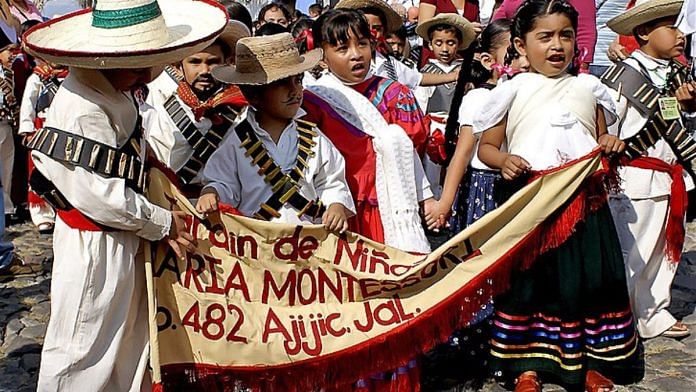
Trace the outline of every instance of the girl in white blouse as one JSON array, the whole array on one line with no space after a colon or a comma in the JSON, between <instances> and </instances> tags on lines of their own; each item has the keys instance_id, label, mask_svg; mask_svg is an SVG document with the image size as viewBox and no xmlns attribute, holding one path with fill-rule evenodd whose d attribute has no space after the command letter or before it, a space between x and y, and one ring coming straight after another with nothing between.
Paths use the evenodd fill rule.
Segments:
<instances>
[{"instance_id":1,"label":"girl in white blouse","mask_svg":"<svg viewBox=\"0 0 696 392\"><path fill-rule=\"evenodd\" d=\"M613 389L613 382L629 382L640 376L631 371L639 356L633 318L627 293L622 254L607 202L607 194L603 187L603 176L587 178L568 204L578 201L585 203L578 218L569 223L560 218L572 213L568 206L560 208L548 224L553 226L549 236L559 236L561 244L549 245L544 237L528 252L539 255L529 268L514 272L508 293L497 298L491 338L492 371L516 378L516 390L541 391L540 379L551 379L571 389L582 387L587 391L607 391ZM521 6L512 25L511 34L514 53L528 58L530 70L495 88L473 125L474 131L483 131L477 156L485 164L500 171L505 180L522 179L529 172L557 167L584 156L599 146L606 155L623 151L624 143L607 132L607 122L615 121L614 104L600 80L588 75L574 76L568 72L576 51L577 11L564 0L529 0Z\"/></svg>"}]
</instances>

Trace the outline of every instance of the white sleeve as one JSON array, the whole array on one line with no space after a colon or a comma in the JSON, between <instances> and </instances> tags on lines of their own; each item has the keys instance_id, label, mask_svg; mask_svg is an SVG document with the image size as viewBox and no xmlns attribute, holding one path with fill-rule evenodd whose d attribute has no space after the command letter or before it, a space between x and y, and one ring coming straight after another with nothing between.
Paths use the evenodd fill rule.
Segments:
<instances>
[{"instance_id":1,"label":"white sleeve","mask_svg":"<svg viewBox=\"0 0 696 392\"><path fill-rule=\"evenodd\" d=\"M586 84L590 87L593 94L596 99L598 105L602 106L605 115L607 126L611 125L617 122L618 116L616 101L613 99L608 87L601 82L597 77L587 74L579 74L577 79L581 82Z\"/></svg>"},{"instance_id":2,"label":"white sleeve","mask_svg":"<svg viewBox=\"0 0 696 392\"><path fill-rule=\"evenodd\" d=\"M238 165L235 153L240 142L236 134L231 134L226 138L208 160L202 172L202 182L205 188L212 188L216 191L221 202L232 206L238 208L241 202L241 181L238 175ZM234 133L233 128L227 132Z\"/></svg>"},{"instance_id":3,"label":"white sleeve","mask_svg":"<svg viewBox=\"0 0 696 392\"><path fill-rule=\"evenodd\" d=\"M32 157L37 169L50 180L65 197L71 205L83 214L97 223L118 230L135 232L138 236L152 241L162 239L169 233L172 217L169 211L152 203L144 196L127 187L124 180L119 178L107 178L94 173L84 168L55 160L37 151L32 151ZM106 116L100 113L92 113L89 117L85 116L78 118L71 130L81 130L79 121L94 122L96 116L99 123L108 124Z\"/></svg>"},{"instance_id":4,"label":"white sleeve","mask_svg":"<svg viewBox=\"0 0 696 392\"><path fill-rule=\"evenodd\" d=\"M472 127L475 134L485 131L499 124L505 118L516 95L517 84L514 79L505 82L491 90L485 102L481 102L481 110L473 116Z\"/></svg>"},{"instance_id":5,"label":"white sleeve","mask_svg":"<svg viewBox=\"0 0 696 392\"><path fill-rule=\"evenodd\" d=\"M170 167L171 153L175 143L172 128L174 127L164 107L158 104L152 106L148 103L140 105L140 110L143 121L143 125L146 133L146 138L155 156L168 167Z\"/></svg>"},{"instance_id":6,"label":"white sleeve","mask_svg":"<svg viewBox=\"0 0 696 392\"><path fill-rule=\"evenodd\" d=\"M420 157L415 149L413 151L415 181L416 183L416 189L417 199L419 202L434 197L433 193L432 191Z\"/></svg>"},{"instance_id":7,"label":"white sleeve","mask_svg":"<svg viewBox=\"0 0 696 392\"><path fill-rule=\"evenodd\" d=\"M344 158L327 137L320 133L319 140L319 154L316 158L319 166L315 175L313 181L318 197L327 207L332 204L337 203L342 205L354 215L356 210L352 196L346 182L345 175L345 165Z\"/></svg>"},{"instance_id":8,"label":"white sleeve","mask_svg":"<svg viewBox=\"0 0 696 392\"><path fill-rule=\"evenodd\" d=\"M427 110L428 104L430 98L433 94L435 90L435 86L418 86L413 92L417 102L420 108L427 114Z\"/></svg>"},{"instance_id":9,"label":"white sleeve","mask_svg":"<svg viewBox=\"0 0 696 392\"><path fill-rule=\"evenodd\" d=\"M35 132L35 126L34 121L36 117L36 114L35 110L37 101L43 85L38 75L32 74L27 80L20 107L20 117L18 133L21 134L30 134Z\"/></svg>"},{"instance_id":10,"label":"white sleeve","mask_svg":"<svg viewBox=\"0 0 696 392\"><path fill-rule=\"evenodd\" d=\"M463 96L459 111L458 122L460 126L473 126L474 119L479 112L481 107L481 103L486 101L491 91L483 88L479 88L470 91Z\"/></svg>"},{"instance_id":11,"label":"white sleeve","mask_svg":"<svg viewBox=\"0 0 696 392\"><path fill-rule=\"evenodd\" d=\"M390 58L386 61L390 61L394 66L396 73L398 77L398 82L406 86L412 90L415 90L421 83L423 76L419 71L408 67L404 64L399 61Z\"/></svg>"}]
</instances>

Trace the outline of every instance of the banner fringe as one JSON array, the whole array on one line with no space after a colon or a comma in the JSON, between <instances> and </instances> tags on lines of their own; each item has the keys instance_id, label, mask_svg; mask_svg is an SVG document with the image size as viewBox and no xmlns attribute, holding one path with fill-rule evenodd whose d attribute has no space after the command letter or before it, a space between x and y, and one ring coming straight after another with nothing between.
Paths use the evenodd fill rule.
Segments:
<instances>
[{"instance_id":1,"label":"banner fringe","mask_svg":"<svg viewBox=\"0 0 696 392\"><path fill-rule=\"evenodd\" d=\"M292 364L265 368L261 366L244 368L196 364L171 364L162 366L163 383L166 391L234 391L246 388L270 392L281 391L293 392L318 390L339 391L350 389L358 379L367 378L379 372L394 370L447 339L454 330L468 326L475 315L490 305L491 298L509 289L513 272L530 268L541 254L560 246L574 234L578 224L607 203L607 183L616 172L605 165L603 170L599 170L586 179L572 198L533 230L512 249L449 298L410 321L390 331L363 344L313 360L307 360ZM391 383L397 392L419 390L419 378L405 373L404 382ZM541 172L530 180L537 179Z\"/></svg>"}]
</instances>

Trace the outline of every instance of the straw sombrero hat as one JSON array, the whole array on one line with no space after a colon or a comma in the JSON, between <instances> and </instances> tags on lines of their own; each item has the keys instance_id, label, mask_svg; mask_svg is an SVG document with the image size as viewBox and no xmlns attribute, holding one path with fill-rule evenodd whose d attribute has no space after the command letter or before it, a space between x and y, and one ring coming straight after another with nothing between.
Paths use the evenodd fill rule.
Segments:
<instances>
[{"instance_id":1,"label":"straw sombrero hat","mask_svg":"<svg viewBox=\"0 0 696 392\"><path fill-rule=\"evenodd\" d=\"M225 83L243 85L263 85L292 76L301 74L315 67L321 59L322 55L321 49L315 49L301 56L291 34L287 32L266 36L241 38L237 43L235 65L229 65L214 68L212 72L213 77Z\"/></svg>"},{"instance_id":2,"label":"straw sombrero hat","mask_svg":"<svg viewBox=\"0 0 696 392\"><path fill-rule=\"evenodd\" d=\"M34 27L25 34L24 41L28 52L47 61L64 65L95 69L138 68L174 63L209 46L227 26L227 15L224 7L211 0L167 0L159 2L155 0L98 0L94 9L81 10L52 20Z\"/></svg>"},{"instance_id":3,"label":"straw sombrero hat","mask_svg":"<svg viewBox=\"0 0 696 392\"><path fill-rule=\"evenodd\" d=\"M251 36L251 32L249 31L248 27L241 22L237 20L229 20L228 24L218 38L226 43L230 48L230 49L234 50L239 39Z\"/></svg>"},{"instance_id":4,"label":"straw sombrero hat","mask_svg":"<svg viewBox=\"0 0 696 392\"><path fill-rule=\"evenodd\" d=\"M352 9L357 10L367 8L375 8L380 10L384 13L386 20L385 33L390 33L396 31L403 25L403 21L396 11L391 8L385 1L379 0L341 0L336 4L335 8Z\"/></svg>"},{"instance_id":5,"label":"straw sombrero hat","mask_svg":"<svg viewBox=\"0 0 696 392\"><path fill-rule=\"evenodd\" d=\"M651 21L666 17L678 15L683 5L683 0L649 0L639 4L607 22L607 26L613 31L621 35L632 36L635 28Z\"/></svg>"},{"instance_id":6,"label":"straw sombrero hat","mask_svg":"<svg viewBox=\"0 0 696 392\"><path fill-rule=\"evenodd\" d=\"M431 19L418 25L415 32L426 41L429 41L428 31L431 27L442 24L451 26L460 31L462 39L459 45L458 49L462 50L467 48L476 39L476 34L473 25L465 18L455 13L441 13Z\"/></svg>"}]
</instances>

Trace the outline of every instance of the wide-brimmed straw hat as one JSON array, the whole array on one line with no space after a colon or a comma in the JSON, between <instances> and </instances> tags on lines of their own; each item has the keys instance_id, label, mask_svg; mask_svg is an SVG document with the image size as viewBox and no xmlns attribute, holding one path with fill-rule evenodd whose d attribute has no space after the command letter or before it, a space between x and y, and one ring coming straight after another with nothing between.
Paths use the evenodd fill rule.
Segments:
<instances>
[{"instance_id":1,"label":"wide-brimmed straw hat","mask_svg":"<svg viewBox=\"0 0 696 392\"><path fill-rule=\"evenodd\" d=\"M341 0L336 4L335 8L352 9L357 10L367 8L375 8L380 10L384 13L386 20L385 33L390 33L396 31L403 26L403 20L394 9L391 8L385 1L379 0Z\"/></svg>"},{"instance_id":2,"label":"wide-brimmed straw hat","mask_svg":"<svg viewBox=\"0 0 696 392\"><path fill-rule=\"evenodd\" d=\"M458 49L465 49L476 39L476 33L472 24L465 18L455 13L441 13L431 19L418 25L415 32L426 41L429 41L428 31L432 27L438 25L446 25L454 27L460 32L462 39L460 40Z\"/></svg>"},{"instance_id":3,"label":"wide-brimmed straw hat","mask_svg":"<svg viewBox=\"0 0 696 392\"><path fill-rule=\"evenodd\" d=\"M25 49L31 54L53 63L92 69L143 68L174 63L209 46L227 26L227 13L223 6L211 0L167 0L159 2L155 0L99 0L93 9L81 10L38 25L28 31L24 37Z\"/></svg>"},{"instance_id":4,"label":"wide-brimmed straw hat","mask_svg":"<svg viewBox=\"0 0 696 392\"><path fill-rule=\"evenodd\" d=\"M683 4L683 0L650 0L639 4L618 16L613 18L607 22L607 26L613 31L621 35L631 36L636 27L640 26L649 22L666 17L675 16L679 14Z\"/></svg>"},{"instance_id":5,"label":"wide-brimmed straw hat","mask_svg":"<svg viewBox=\"0 0 696 392\"><path fill-rule=\"evenodd\" d=\"M228 24L218 38L227 44L230 48L230 49L234 50L239 39L251 36L251 32L249 31L248 27L241 22L236 20L229 20Z\"/></svg>"},{"instance_id":6,"label":"wide-brimmed straw hat","mask_svg":"<svg viewBox=\"0 0 696 392\"><path fill-rule=\"evenodd\" d=\"M314 49L301 56L291 33L282 33L266 36L241 38L238 42L236 48L235 65L216 67L212 72L213 77L225 83L243 85L263 85L292 76L301 74L315 67L321 59L322 55L321 49Z\"/></svg>"}]
</instances>

